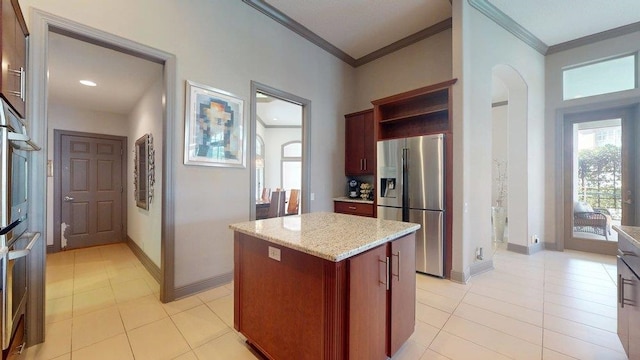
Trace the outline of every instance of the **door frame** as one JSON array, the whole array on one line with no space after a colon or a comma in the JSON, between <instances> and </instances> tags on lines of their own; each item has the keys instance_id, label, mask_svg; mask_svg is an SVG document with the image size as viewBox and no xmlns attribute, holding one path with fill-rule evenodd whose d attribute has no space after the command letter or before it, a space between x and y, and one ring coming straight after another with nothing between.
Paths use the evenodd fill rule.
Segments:
<instances>
[{"instance_id":1,"label":"door frame","mask_svg":"<svg viewBox=\"0 0 640 360\"><path fill-rule=\"evenodd\" d=\"M29 62L30 66L30 73L28 77L28 107L27 111L32 139L46 149L48 142L47 137L48 121L47 116L48 70L48 34L52 30L119 51L140 57L163 65L163 139L162 156L163 160L162 183L161 260L160 300L165 303L175 299L175 196L174 190L175 174L175 138L177 118L177 71L176 56L161 50L90 27L38 9L31 9ZM30 346L43 342L45 337L45 289L46 241L43 241L32 249L29 270L29 288L27 308L26 341ZM42 205L47 201L46 169L47 155L46 151L32 153L30 184L32 189L30 200L30 223L33 230L41 232L46 240L47 211Z\"/></svg>"},{"instance_id":2,"label":"door frame","mask_svg":"<svg viewBox=\"0 0 640 360\"><path fill-rule=\"evenodd\" d=\"M300 213L308 213L310 210L310 151L311 147L310 140L311 102L310 100L300 97L255 81L251 81L250 116L249 154L250 158L249 164L250 172L250 220L256 220L256 208L255 204L256 194L255 186L256 178L256 154L257 116L257 108L256 93L260 92L270 96L302 106L302 155L301 188L300 196L301 202L301 209Z\"/></svg>"},{"instance_id":3,"label":"door frame","mask_svg":"<svg viewBox=\"0 0 640 360\"><path fill-rule=\"evenodd\" d=\"M127 205L128 201L127 196L127 179L128 181L127 170L128 158L124 155L128 154L128 137L103 134L82 132L54 129L54 145L53 178L54 183L53 196L53 244L52 251L57 252L61 251L61 232L56 230L61 229L62 217L62 169L61 165L62 161L61 146L62 136L73 136L94 138L119 141L122 147L121 174L123 188L120 213L122 214L122 232L120 241L126 242L127 234Z\"/></svg>"},{"instance_id":4,"label":"door frame","mask_svg":"<svg viewBox=\"0 0 640 360\"><path fill-rule=\"evenodd\" d=\"M573 185L573 154L574 150L573 137L573 125L578 123L596 121L606 119L620 118L622 128L629 127L635 128L638 120L635 115L635 106L606 107L593 110L584 110L563 114L562 119L562 148L564 152L561 159L563 178L563 212L564 218L562 230L563 239L561 248L608 255L616 255L618 247L617 242L577 238L573 237ZM622 179L634 178L631 172L635 173L635 168L632 161L633 155L626 151L625 138L627 142L633 137L625 130L622 134L622 151L623 175Z\"/></svg>"}]
</instances>

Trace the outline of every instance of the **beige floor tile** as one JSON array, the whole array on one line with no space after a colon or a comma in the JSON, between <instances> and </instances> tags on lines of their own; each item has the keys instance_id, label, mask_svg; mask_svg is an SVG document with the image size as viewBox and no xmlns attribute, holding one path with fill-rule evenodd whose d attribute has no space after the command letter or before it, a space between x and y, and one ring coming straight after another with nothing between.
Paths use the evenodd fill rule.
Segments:
<instances>
[{"instance_id":1,"label":"beige floor tile","mask_svg":"<svg viewBox=\"0 0 640 360\"><path fill-rule=\"evenodd\" d=\"M614 360L618 359L622 360L626 360L627 358L625 354L581 340L552 331L544 329L544 347L557 352L566 355L580 359L601 359Z\"/></svg>"},{"instance_id":2,"label":"beige floor tile","mask_svg":"<svg viewBox=\"0 0 640 360\"><path fill-rule=\"evenodd\" d=\"M74 275L74 267L75 267L73 263L66 265L47 265L46 270L46 283L72 278Z\"/></svg>"},{"instance_id":3,"label":"beige floor tile","mask_svg":"<svg viewBox=\"0 0 640 360\"><path fill-rule=\"evenodd\" d=\"M423 345L411 339L408 339L397 352L393 355L392 360L419 360L422 356L426 350L426 346Z\"/></svg>"},{"instance_id":4,"label":"beige floor tile","mask_svg":"<svg viewBox=\"0 0 640 360\"><path fill-rule=\"evenodd\" d=\"M472 342L451 334L445 331L440 331L438 335L429 347L433 351L441 355L454 360L504 360L509 359L508 357Z\"/></svg>"},{"instance_id":5,"label":"beige floor tile","mask_svg":"<svg viewBox=\"0 0 640 360\"><path fill-rule=\"evenodd\" d=\"M551 303L545 303L544 313L545 313L576 322L611 332L617 332L617 320L613 318L568 307Z\"/></svg>"},{"instance_id":6,"label":"beige floor tile","mask_svg":"<svg viewBox=\"0 0 640 360\"><path fill-rule=\"evenodd\" d=\"M583 311L597 314L615 319L617 318L617 308L613 306L599 304L591 301L579 299L574 297L551 293L545 293L545 302L561 305Z\"/></svg>"},{"instance_id":7,"label":"beige floor tile","mask_svg":"<svg viewBox=\"0 0 640 360\"><path fill-rule=\"evenodd\" d=\"M45 323L51 323L63 320L71 319L73 314L72 310L73 296L67 296L67 297L52 299L46 301L45 310L46 318Z\"/></svg>"},{"instance_id":8,"label":"beige floor tile","mask_svg":"<svg viewBox=\"0 0 640 360\"><path fill-rule=\"evenodd\" d=\"M473 293L468 293L463 300L463 303L469 304L490 311L519 320L537 326L542 327L543 321L543 312L534 310L506 302L496 299Z\"/></svg>"},{"instance_id":9,"label":"beige floor tile","mask_svg":"<svg viewBox=\"0 0 640 360\"><path fill-rule=\"evenodd\" d=\"M540 359L542 354L542 350L540 345L534 344L504 332L493 329L487 326L470 321L457 316L453 315L447 322L443 328L444 331L485 347L508 357L522 359Z\"/></svg>"},{"instance_id":10,"label":"beige floor tile","mask_svg":"<svg viewBox=\"0 0 640 360\"><path fill-rule=\"evenodd\" d=\"M124 282L132 280L144 278L145 274L145 270L132 265L118 268L116 267L107 267L107 274L109 279L112 284Z\"/></svg>"},{"instance_id":11,"label":"beige floor tile","mask_svg":"<svg viewBox=\"0 0 640 360\"><path fill-rule=\"evenodd\" d=\"M234 303L232 294L212 301L206 304L214 313L220 317L225 324L231 328L233 328L234 316Z\"/></svg>"},{"instance_id":12,"label":"beige floor tile","mask_svg":"<svg viewBox=\"0 0 640 360\"><path fill-rule=\"evenodd\" d=\"M545 360L571 360L576 359L576 358L565 355L549 349L547 348L543 348L543 355L542 359Z\"/></svg>"},{"instance_id":13,"label":"beige floor tile","mask_svg":"<svg viewBox=\"0 0 640 360\"><path fill-rule=\"evenodd\" d=\"M610 279L603 279L584 276L572 274L563 274L563 276L555 276L550 273L545 273L545 283L564 286L575 288L580 288L586 285L594 285L603 287L614 288L616 287L615 282Z\"/></svg>"},{"instance_id":14,"label":"beige floor tile","mask_svg":"<svg viewBox=\"0 0 640 360\"><path fill-rule=\"evenodd\" d=\"M27 359L47 360L52 359L70 354L71 350L72 336L72 320L64 320L46 325L46 342L28 348L24 354L24 358Z\"/></svg>"},{"instance_id":15,"label":"beige floor tile","mask_svg":"<svg viewBox=\"0 0 640 360\"><path fill-rule=\"evenodd\" d=\"M152 294L152 291L143 279L133 279L135 280L124 281L126 282L116 283L111 285L113 289L114 295L117 303L121 303L142 297Z\"/></svg>"},{"instance_id":16,"label":"beige floor tile","mask_svg":"<svg viewBox=\"0 0 640 360\"><path fill-rule=\"evenodd\" d=\"M47 281L46 290L46 299L48 300L52 299L65 297L73 295L73 278L69 279L59 280L52 282Z\"/></svg>"},{"instance_id":17,"label":"beige floor tile","mask_svg":"<svg viewBox=\"0 0 640 360\"><path fill-rule=\"evenodd\" d=\"M73 352L73 360L110 360L114 359L123 360L134 360L126 334L120 334Z\"/></svg>"},{"instance_id":18,"label":"beige floor tile","mask_svg":"<svg viewBox=\"0 0 640 360\"><path fill-rule=\"evenodd\" d=\"M224 286L222 285L215 288L196 294L200 300L204 303L206 303L217 299L231 294L233 292Z\"/></svg>"},{"instance_id":19,"label":"beige floor tile","mask_svg":"<svg viewBox=\"0 0 640 360\"><path fill-rule=\"evenodd\" d=\"M414 333L411 335L410 339L414 340L417 343L424 346L425 348L429 346L437 335L441 328L437 328L421 321L416 321Z\"/></svg>"},{"instance_id":20,"label":"beige floor tile","mask_svg":"<svg viewBox=\"0 0 640 360\"><path fill-rule=\"evenodd\" d=\"M171 316L171 318L193 350L194 349L232 330L210 309L204 304L199 306L179 313Z\"/></svg>"},{"instance_id":21,"label":"beige floor tile","mask_svg":"<svg viewBox=\"0 0 640 360\"><path fill-rule=\"evenodd\" d=\"M95 272L90 274L76 275L74 278L74 295L79 293L110 286L110 283L106 271L102 271L100 272Z\"/></svg>"},{"instance_id":22,"label":"beige floor tile","mask_svg":"<svg viewBox=\"0 0 640 360\"><path fill-rule=\"evenodd\" d=\"M196 356L194 351L190 351L175 358L173 359L175 360L198 360L197 356Z\"/></svg>"},{"instance_id":23,"label":"beige floor tile","mask_svg":"<svg viewBox=\"0 0 640 360\"><path fill-rule=\"evenodd\" d=\"M448 313L420 303L416 303L416 320L418 320L426 323L437 328L442 328L451 315Z\"/></svg>"},{"instance_id":24,"label":"beige floor tile","mask_svg":"<svg viewBox=\"0 0 640 360\"><path fill-rule=\"evenodd\" d=\"M251 352L246 344L233 332L229 332L220 337L205 344L195 349L194 351L199 359L214 360L226 360L230 359L239 360L254 360L258 358Z\"/></svg>"},{"instance_id":25,"label":"beige floor tile","mask_svg":"<svg viewBox=\"0 0 640 360\"><path fill-rule=\"evenodd\" d=\"M419 302L449 313L452 313L459 304L459 300L440 295L429 291L418 288L416 290L416 300Z\"/></svg>"},{"instance_id":26,"label":"beige floor tile","mask_svg":"<svg viewBox=\"0 0 640 360\"><path fill-rule=\"evenodd\" d=\"M545 292L559 294L593 302L596 303L609 306L616 306L617 300L616 287L606 288L599 287L594 285L590 287L590 290L585 290L561 286L550 284L546 284L545 288Z\"/></svg>"},{"instance_id":27,"label":"beige floor tile","mask_svg":"<svg viewBox=\"0 0 640 360\"><path fill-rule=\"evenodd\" d=\"M446 360L450 358L444 356L444 355L439 354L434 351L428 348L420 359L421 360Z\"/></svg>"},{"instance_id":28,"label":"beige floor tile","mask_svg":"<svg viewBox=\"0 0 640 360\"><path fill-rule=\"evenodd\" d=\"M53 266L64 265L73 265L75 262L75 253L71 251L62 251L57 253L47 254L46 263L47 267Z\"/></svg>"},{"instance_id":29,"label":"beige floor tile","mask_svg":"<svg viewBox=\"0 0 640 360\"><path fill-rule=\"evenodd\" d=\"M233 292L234 290L234 283L232 280L231 282L224 285L224 287L225 287L231 291Z\"/></svg>"},{"instance_id":30,"label":"beige floor tile","mask_svg":"<svg viewBox=\"0 0 640 360\"><path fill-rule=\"evenodd\" d=\"M198 306L204 303L195 295L184 298L167 303L164 303L163 306L165 310L170 316L178 313Z\"/></svg>"},{"instance_id":31,"label":"beige floor tile","mask_svg":"<svg viewBox=\"0 0 640 360\"><path fill-rule=\"evenodd\" d=\"M72 345L74 351L126 332L125 331L117 306L113 306L106 309L96 311L73 318Z\"/></svg>"},{"instance_id":32,"label":"beige floor tile","mask_svg":"<svg viewBox=\"0 0 640 360\"><path fill-rule=\"evenodd\" d=\"M416 278L416 284L417 288L424 289L436 294L457 300L459 302L464 296L471 286L466 284L458 284L448 280L419 274Z\"/></svg>"},{"instance_id":33,"label":"beige floor tile","mask_svg":"<svg viewBox=\"0 0 640 360\"><path fill-rule=\"evenodd\" d=\"M153 295L149 295L118 305L125 328L128 331L136 328L162 319L168 317L168 315L159 300Z\"/></svg>"},{"instance_id":34,"label":"beige floor tile","mask_svg":"<svg viewBox=\"0 0 640 360\"><path fill-rule=\"evenodd\" d=\"M473 293L496 299L512 304L525 307L537 311L543 311L543 294L535 295L527 295L503 288L484 286L473 286L469 291Z\"/></svg>"},{"instance_id":35,"label":"beige floor tile","mask_svg":"<svg viewBox=\"0 0 640 360\"><path fill-rule=\"evenodd\" d=\"M544 321L544 327L549 330L576 338L620 352L624 352L624 349L616 333L603 330L572 321L547 314L545 314Z\"/></svg>"},{"instance_id":36,"label":"beige floor tile","mask_svg":"<svg viewBox=\"0 0 640 360\"><path fill-rule=\"evenodd\" d=\"M136 360L169 360L181 355L191 350L188 344L170 318L166 318L140 327L128 332L129 341Z\"/></svg>"},{"instance_id":37,"label":"beige floor tile","mask_svg":"<svg viewBox=\"0 0 640 360\"><path fill-rule=\"evenodd\" d=\"M483 325L496 330L512 335L521 339L537 345L542 345L542 328L510 317L464 303L455 310L454 315Z\"/></svg>"},{"instance_id":38,"label":"beige floor tile","mask_svg":"<svg viewBox=\"0 0 640 360\"><path fill-rule=\"evenodd\" d=\"M73 295L73 315L76 316L107 308L115 305L115 300L112 289L109 286L98 289L88 291Z\"/></svg>"}]
</instances>

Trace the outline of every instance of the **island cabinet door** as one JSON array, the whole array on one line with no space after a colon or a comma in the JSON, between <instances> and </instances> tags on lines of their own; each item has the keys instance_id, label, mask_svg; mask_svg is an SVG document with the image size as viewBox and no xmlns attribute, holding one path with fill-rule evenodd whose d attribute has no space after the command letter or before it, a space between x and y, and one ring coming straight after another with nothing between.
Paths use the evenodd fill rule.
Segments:
<instances>
[{"instance_id":1,"label":"island cabinet door","mask_svg":"<svg viewBox=\"0 0 640 360\"><path fill-rule=\"evenodd\" d=\"M415 326L416 292L415 237L415 233L411 233L390 243L390 283L388 329L389 334L388 339L387 355L391 357L408 339L413 334Z\"/></svg>"},{"instance_id":2,"label":"island cabinet door","mask_svg":"<svg viewBox=\"0 0 640 360\"><path fill-rule=\"evenodd\" d=\"M387 335L386 327L387 315L387 287L389 275L387 271L388 258L387 245L385 244L353 257L348 260L349 282L349 314L348 337L348 360L368 360L387 359L386 353Z\"/></svg>"}]
</instances>

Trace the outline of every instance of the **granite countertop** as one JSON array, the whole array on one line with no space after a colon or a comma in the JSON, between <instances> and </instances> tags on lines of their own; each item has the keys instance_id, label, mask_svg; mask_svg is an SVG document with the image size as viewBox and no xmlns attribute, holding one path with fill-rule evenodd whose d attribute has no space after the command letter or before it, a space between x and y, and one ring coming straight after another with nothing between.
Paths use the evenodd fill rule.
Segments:
<instances>
[{"instance_id":1,"label":"granite countertop","mask_svg":"<svg viewBox=\"0 0 640 360\"><path fill-rule=\"evenodd\" d=\"M630 240L633 245L640 249L640 227L633 226L613 225L613 229L617 231L621 235Z\"/></svg>"},{"instance_id":2,"label":"granite countertop","mask_svg":"<svg viewBox=\"0 0 640 360\"><path fill-rule=\"evenodd\" d=\"M360 198L352 198L345 196L341 197L337 197L332 199L335 201L348 202L359 203L372 204L374 203L373 200L364 200Z\"/></svg>"},{"instance_id":3,"label":"granite countertop","mask_svg":"<svg viewBox=\"0 0 640 360\"><path fill-rule=\"evenodd\" d=\"M414 232L420 228L419 224L409 223L350 215L335 213L319 212L312 213L231 224L228 226L233 230L328 260L338 262L405 235Z\"/></svg>"}]
</instances>

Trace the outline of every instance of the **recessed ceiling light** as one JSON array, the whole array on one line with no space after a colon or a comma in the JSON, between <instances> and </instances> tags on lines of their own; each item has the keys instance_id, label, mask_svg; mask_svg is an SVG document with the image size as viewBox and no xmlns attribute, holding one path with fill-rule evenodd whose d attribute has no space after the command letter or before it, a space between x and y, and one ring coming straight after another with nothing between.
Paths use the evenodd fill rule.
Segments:
<instances>
[{"instance_id":1,"label":"recessed ceiling light","mask_svg":"<svg viewBox=\"0 0 640 360\"><path fill-rule=\"evenodd\" d=\"M89 80L80 80L79 82L84 85L87 86L94 87L98 85L94 82Z\"/></svg>"},{"instance_id":2,"label":"recessed ceiling light","mask_svg":"<svg viewBox=\"0 0 640 360\"><path fill-rule=\"evenodd\" d=\"M277 118L273 118L273 121L278 121L278 119Z\"/></svg>"}]
</instances>

